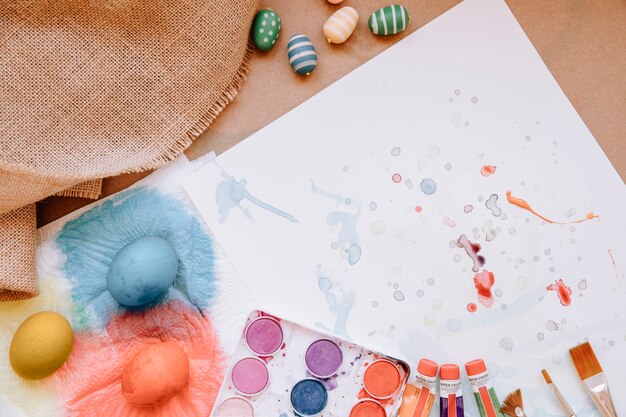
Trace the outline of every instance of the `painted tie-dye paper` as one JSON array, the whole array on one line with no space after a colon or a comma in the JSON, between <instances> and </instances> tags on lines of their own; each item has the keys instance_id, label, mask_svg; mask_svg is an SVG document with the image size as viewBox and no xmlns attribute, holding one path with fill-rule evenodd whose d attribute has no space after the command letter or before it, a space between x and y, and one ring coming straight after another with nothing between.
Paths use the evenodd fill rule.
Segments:
<instances>
[{"instance_id":1,"label":"painted tie-dye paper","mask_svg":"<svg viewBox=\"0 0 626 417\"><path fill-rule=\"evenodd\" d=\"M137 186L68 216L40 230L38 272L42 289L40 297L23 302L0 304L0 344L6 353L14 331L21 322L32 313L43 310L58 311L70 320L75 333L73 350L67 362L52 377L36 382L22 380L11 371L7 353L0 363L0 415L9 417L26 416L203 416L209 415L223 379L229 353L237 342L247 314L255 307L251 297L178 183L179 178L192 169L188 162L180 161L170 167L154 174ZM117 252L128 243L142 236L159 236L171 243L180 259L176 280L166 295L146 308L128 309L116 303L106 289L106 276L109 264ZM129 404L122 395L121 380L124 368L134 355L149 344L170 340L186 352L190 365L190 376L186 388L164 404L152 407L136 407Z\"/></svg>"},{"instance_id":2,"label":"painted tie-dye paper","mask_svg":"<svg viewBox=\"0 0 626 417\"><path fill-rule=\"evenodd\" d=\"M299 323L328 329L357 342L408 360L415 366L419 358L428 357L442 363L484 358L501 397L521 387L528 416L555 416L563 414L539 373L546 367L570 401L579 417L598 415L582 389L567 350L588 338L592 343L615 392L623 392L626 382L626 281L624 277L626 257L626 192L624 185L530 43L502 0L467 0L205 166L182 182L216 237L262 307ZM269 210L234 194L224 196L224 172L251 195L280 212ZM626 414L626 396L614 395L619 413ZM237 207L222 217L224 201L237 201ZM478 416L476 406L468 400L467 416ZM465 398L473 397L465 380Z\"/></svg>"}]
</instances>

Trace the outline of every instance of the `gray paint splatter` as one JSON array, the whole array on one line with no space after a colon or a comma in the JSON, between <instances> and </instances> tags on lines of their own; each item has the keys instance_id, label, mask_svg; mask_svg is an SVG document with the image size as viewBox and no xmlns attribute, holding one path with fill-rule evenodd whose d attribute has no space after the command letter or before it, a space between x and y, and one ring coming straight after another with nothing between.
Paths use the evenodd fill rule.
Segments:
<instances>
[{"instance_id":1,"label":"gray paint splatter","mask_svg":"<svg viewBox=\"0 0 626 417\"><path fill-rule=\"evenodd\" d=\"M586 279L584 279L580 281L577 286L580 290L586 290L587 288L587 283Z\"/></svg>"},{"instance_id":2,"label":"gray paint splatter","mask_svg":"<svg viewBox=\"0 0 626 417\"><path fill-rule=\"evenodd\" d=\"M513 342L512 338L507 336L501 339L499 344L501 348L509 352L512 352L513 348Z\"/></svg>"},{"instance_id":3,"label":"gray paint splatter","mask_svg":"<svg viewBox=\"0 0 626 417\"><path fill-rule=\"evenodd\" d=\"M344 292L338 284L334 283L318 269L316 272L318 280L318 289L325 295L326 301L329 306L330 311L336 318L335 324L333 328L333 332L348 339L350 339L346 326L347 321L356 299L356 292L352 291Z\"/></svg>"},{"instance_id":4,"label":"gray paint splatter","mask_svg":"<svg viewBox=\"0 0 626 417\"><path fill-rule=\"evenodd\" d=\"M401 148L399 147L394 147L391 151L391 155L395 157L399 156L401 152Z\"/></svg>"},{"instance_id":5,"label":"gray paint splatter","mask_svg":"<svg viewBox=\"0 0 626 417\"><path fill-rule=\"evenodd\" d=\"M361 212L361 205L359 202L336 195L317 187L312 179L310 179L312 191L322 196L336 201L337 205L344 205L356 208L356 212L352 213L345 211L332 211L327 216L327 224L332 227L341 225L337 238L340 250L347 256L348 263L352 265L356 264L360 259L362 255L362 249L360 245L360 239L357 230L357 225ZM371 210L373 203L375 208L375 203L371 202L370 207Z\"/></svg>"},{"instance_id":6,"label":"gray paint splatter","mask_svg":"<svg viewBox=\"0 0 626 417\"><path fill-rule=\"evenodd\" d=\"M490 210L495 217L500 217L502 213L502 209L497 206L498 197L499 198L497 194L492 194L485 202L485 204L486 208Z\"/></svg>"},{"instance_id":7,"label":"gray paint splatter","mask_svg":"<svg viewBox=\"0 0 626 417\"><path fill-rule=\"evenodd\" d=\"M405 185L406 185L408 189L413 189L414 187L414 185L411 179L406 179L405 181Z\"/></svg>"},{"instance_id":8,"label":"gray paint splatter","mask_svg":"<svg viewBox=\"0 0 626 417\"><path fill-rule=\"evenodd\" d=\"M421 181L420 186L421 189L423 193L427 195L431 195L436 192L437 188L437 184L436 183L433 179L429 178L426 178Z\"/></svg>"},{"instance_id":9,"label":"gray paint splatter","mask_svg":"<svg viewBox=\"0 0 626 417\"><path fill-rule=\"evenodd\" d=\"M395 300L399 301L403 301L405 299L404 294L400 291L398 290L394 292L393 296Z\"/></svg>"},{"instance_id":10,"label":"gray paint splatter","mask_svg":"<svg viewBox=\"0 0 626 417\"><path fill-rule=\"evenodd\" d=\"M259 207L286 219L291 222L297 222L296 218L290 214L277 208L276 208L252 195L247 189L247 180L243 179L238 181L218 165L216 161L213 161L216 166L222 175L223 181L217 186L215 194L215 199L218 206L219 216L219 222L224 223L227 219L230 213L233 208L239 208L248 218L252 218L249 210L241 205L242 200L246 200Z\"/></svg>"},{"instance_id":11,"label":"gray paint splatter","mask_svg":"<svg viewBox=\"0 0 626 417\"><path fill-rule=\"evenodd\" d=\"M546 329L550 331L557 331L559 327L559 325L553 320L548 320L546 323Z\"/></svg>"}]
</instances>

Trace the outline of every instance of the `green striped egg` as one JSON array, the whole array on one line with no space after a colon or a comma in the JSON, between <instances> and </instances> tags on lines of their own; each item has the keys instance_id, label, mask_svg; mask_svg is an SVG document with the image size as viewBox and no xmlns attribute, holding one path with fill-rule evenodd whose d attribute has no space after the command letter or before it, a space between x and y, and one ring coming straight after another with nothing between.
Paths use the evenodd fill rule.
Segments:
<instances>
[{"instance_id":1,"label":"green striped egg","mask_svg":"<svg viewBox=\"0 0 626 417\"><path fill-rule=\"evenodd\" d=\"M404 31L407 27L410 21L408 10L404 7L400 5L394 4L377 10L369 17L368 25L371 32L376 35L393 35Z\"/></svg>"},{"instance_id":2,"label":"green striped egg","mask_svg":"<svg viewBox=\"0 0 626 417\"><path fill-rule=\"evenodd\" d=\"M262 51L268 51L273 48L279 36L281 27L281 20L279 15L271 9L262 9L255 16L252 27L252 38L256 48Z\"/></svg>"},{"instance_id":3,"label":"green striped egg","mask_svg":"<svg viewBox=\"0 0 626 417\"><path fill-rule=\"evenodd\" d=\"M292 68L297 74L304 75L309 75L317 67L317 54L313 45L308 37L302 34L296 34L290 38L287 45L289 62Z\"/></svg>"}]
</instances>

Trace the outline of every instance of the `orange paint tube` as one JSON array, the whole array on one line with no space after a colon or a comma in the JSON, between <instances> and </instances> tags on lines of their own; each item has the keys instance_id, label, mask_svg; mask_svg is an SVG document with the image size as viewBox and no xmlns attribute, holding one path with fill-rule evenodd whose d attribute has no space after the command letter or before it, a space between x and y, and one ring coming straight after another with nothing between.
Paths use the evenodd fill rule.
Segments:
<instances>
[{"instance_id":1,"label":"orange paint tube","mask_svg":"<svg viewBox=\"0 0 626 417\"><path fill-rule=\"evenodd\" d=\"M405 390L403 397L402 404L399 411L398 417L428 417L436 397L438 364L428 359L421 359L418 365L414 384L409 384Z\"/></svg>"},{"instance_id":2,"label":"orange paint tube","mask_svg":"<svg viewBox=\"0 0 626 417\"><path fill-rule=\"evenodd\" d=\"M481 417L505 417L500 410L500 403L494 389L484 361L480 359L476 359L467 363L465 367Z\"/></svg>"}]
</instances>

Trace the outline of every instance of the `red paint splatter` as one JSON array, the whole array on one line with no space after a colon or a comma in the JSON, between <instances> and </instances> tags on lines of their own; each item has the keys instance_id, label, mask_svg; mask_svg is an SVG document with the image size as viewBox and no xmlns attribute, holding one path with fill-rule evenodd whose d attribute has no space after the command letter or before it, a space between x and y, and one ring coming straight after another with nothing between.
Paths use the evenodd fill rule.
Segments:
<instances>
[{"instance_id":1,"label":"red paint splatter","mask_svg":"<svg viewBox=\"0 0 626 417\"><path fill-rule=\"evenodd\" d=\"M422 212L422 207L418 205L416 205L415 208L415 212L419 213Z\"/></svg>"},{"instance_id":2,"label":"red paint splatter","mask_svg":"<svg viewBox=\"0 0 626 417\"><path fill-rule=\"evenodd\" d=\"M396 173L392 175L392 180L394 183L398 183L402 180L402 176L400 174Z\"/></svg>"},{"instance_id":3,"label":"red paint splatter","mask_svg":"<svg viewBox=\"0 0 626 417\"><path fill-rule=\"evenodd\" d=\"M495 283L495 277L493 273L484 269L482 272L478 273L474 276L474 284L478 294L478 298L481 304L486 307L491 307L494 302L493 295L491 289Z\"/></svg>"},{"instance_id":4,"label":"red paint splatter","mask_svg":"<svg viewBox=\"0 0 626 417\"><path fill-rule=\"evenodd\" d=\"M485 177L487 177L495 173L497 168L496 166L488 165L484 165L481 169L481 175Z\"/></svg>"},{"instance_id":5,"label":"red paint splatter","mask_svg":"<svg viewBox=\"0 0 626 417\"><path fill-rule=\"evenodd\" d=\"M563 280L560 279L553 284L549 285L546 289L550 291L556 291L560 301L563 306L567 306L571 304L571 298L572 290L564 284Z\"/></svg>"},{"instance_id":6,"label":"red paint splatter","mask_svg":"<svg viewBox=\"0 0 626 417\"><path fill-rule=\"evenodd\" d=\"M469 213L473 211L473 206L468 204L464 206L464 211L465 213Z\"/></svg>"},{"instance_id":7,"label":"red paint splatter","mask_svg":"<svg viewBox=\"0 0 626 417\"><path fill-rule=\"evenodd\" d=\"M588 213L585 218L573 221L567 222L560 222L551 220L543 216L538 213L531 207L529 203L524 200L520 198L515 197L511 194L511 190L506 192L507 201L511 204L517 206L530 212L548 223L555 224L569 224L580 223L595 218L599 218L599 215L595 214L592 212Z\"/></svg>"},{"instance_id":8,"label":"red paint splatter","mask_svg":"<svg viewBox=\"0 0 626 417\"><path fill-rule=\"evenodd\" d=\"M477 272L482 267L483 267L486 261L484 257L478 254L481 249L480 244L471 242L466 236L465 234L461 234L456 243L458 248L463 248L468 256L472 259L473 263L472 271Z\"/></svg>"},{"instance_id":9,"label":"red paint splatter","mask_svg":"<svg viewBox=\"0 0 626 417\"><path fill-rule=\"evenodd\" d=\"M468 302L467 307L468 312L473 313L477 311L477 305L474 303L469 303Z\"/></svg>"},{"instance_id":10,"label":"red paint splatter","mask_svg":"<svg viewBox=\"0 0 626 417\"><path fill-rule=\"evenodd\" d=\"M621 285L621 279L620 281L618 270L617 272L616 262L613 255L612 250L613 249L609 249L608 251L615 274L619 284Z\"/></svg>"}]
</instances>

